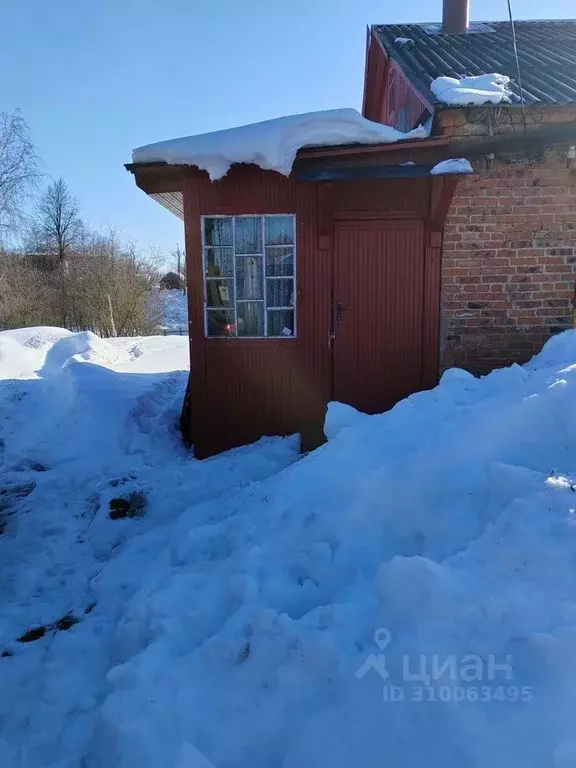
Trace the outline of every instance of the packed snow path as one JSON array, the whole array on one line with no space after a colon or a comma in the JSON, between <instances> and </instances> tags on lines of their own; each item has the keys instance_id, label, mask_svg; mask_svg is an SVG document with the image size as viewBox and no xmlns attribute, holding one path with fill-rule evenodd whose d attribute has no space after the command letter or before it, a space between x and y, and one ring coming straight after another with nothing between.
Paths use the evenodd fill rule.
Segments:
<instances>
[{"instance_id":1,"label":"packed snow path","mask_svg":"<svg viewBox=\"0 0 576 768\"><path fill-rule=\"evenodd\" d=\"M102 340L90 333L74 334L58 329L42 328L0 333L0 527L5 528L0 540L0 644L1 662L2 697L0 701L0 766L81 766L88 753L99 703L110 688L105 676L124 654L115 639L122 620L122 607L138 589L149 565L160 557L170 538L171 527L184 509L275 473L297 457L295 440L271 440L229 453L216 460L195 463L181 446L175 431L188 374L188 339L180 337ZM140 520L109 520L109 501L116 497L128 498L137 492L146 498L146 513ZM17 642L31 630L48 626L69 615L82 622L65 632L48 632L39 641Z\"/></svg>"},{"instance_id":2,"label":"packed snow path","mask_svg":"<svg viewBox=\"0 0 576 768\"><path fill-rule=\"evenodd\" d=\"M93 336L50 329L0 333L0 421L2 456L0 563L1 635L0 765L21 768L280 768L372 768L376 765L441 768L572 768L575 764L576 642L576 331L554 338L528 366L507 368L478 380L462 371L449 371L435 390L414 395L383 416L366 417L344 406L331 405L326 426L329 444L303 459L297 457L295 440L270 440L197 463L179 445L175 427L185 380L186 339L172 338L102 341ZM142 500L138 518L111 520L109 503L116 497Z\"/></svg>"}]
</instances>

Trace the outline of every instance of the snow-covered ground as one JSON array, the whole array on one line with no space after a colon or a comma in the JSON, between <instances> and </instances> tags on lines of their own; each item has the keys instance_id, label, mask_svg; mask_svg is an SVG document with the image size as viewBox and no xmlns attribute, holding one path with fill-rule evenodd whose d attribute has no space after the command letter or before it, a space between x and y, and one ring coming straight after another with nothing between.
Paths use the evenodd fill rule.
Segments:
<instances>
[{"instance_id":1,"label":"snow-covered ground","mask_svg":"<svg viewBox=\"0 0 576 768\"><path fill-rule=\"evenodd\" d=\"M576 485L576 331L555 337L530 365L503 369L481 379L452 369L435 390L411 396L386 415L367 417L339 404L329 408L327 445L300 459L294 439L271 439L198 463L178 443L176 423L185 381L187 339L180 337L107 340L50 328L0 333L1 512L5 528L0 540L1 652L2 697L0 701L0 765L30 768L371 768L375 765L442 768L570 768L576 764ZM136 519L109 519L111 499L139 499ZM21 643L16 639L43 625L44 636Z\"/></svg>"}]
</instances>

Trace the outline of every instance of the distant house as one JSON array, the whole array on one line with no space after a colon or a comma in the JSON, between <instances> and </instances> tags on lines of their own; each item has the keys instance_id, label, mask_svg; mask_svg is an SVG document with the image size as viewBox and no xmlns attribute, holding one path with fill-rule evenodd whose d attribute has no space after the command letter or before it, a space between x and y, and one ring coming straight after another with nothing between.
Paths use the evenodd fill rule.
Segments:
<instances>
[{"instance_id":1,"label":"distant house","mask_svg":"<svg viewBox=\"0 0 576 768\"><path fill-rule=\"evenodd\" d=\"M530 357L550 335L572 326L576 244L576 21L516 21L517 59L510 22L469 23L466 0L445 0L442 23L374 26L368 30L363 117L406 132L423 123L430 131L401 138L365 121L353 129L349 113L301 116L189 139L164 142L136 150L130 166L139 186L185 221L193 376L182 423L200 457L270 434L301 432L304 447L319 444L326 403L334 398L371 413L387 409L404 396L435 384L441 370L454 364L478 373ZM295 134L303 137L293 165L290 154L279 152ZM256 135L263 144L259 153L250 146Z\"/></svg>"},{"instance_id":2,"label":"distant house","mask_svg":"<svg viewBox=\"0 0 576 768\"><path fill-rule=\"evenodd\" d=\"M184 276L176 272L170 271L163 275L159 283L160 288L167 290L181 290L185 288L185 281Z\"/></svg>"}]
</instances>

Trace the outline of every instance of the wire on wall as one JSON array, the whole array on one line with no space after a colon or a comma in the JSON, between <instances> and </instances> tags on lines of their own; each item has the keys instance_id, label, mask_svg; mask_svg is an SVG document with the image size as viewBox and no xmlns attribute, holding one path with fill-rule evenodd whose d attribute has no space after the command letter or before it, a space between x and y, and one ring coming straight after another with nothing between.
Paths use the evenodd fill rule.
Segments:
<instances>
[{"instance_id":1,"label":"wire on wall","mask_svg":"<svg viewBox=\"0 0 576 768\"><path fill-rule=\"evenodd\" d=\"M527 124L523 90L517 43L516 33L511 0L507 0L508 10L511 27L513 46L515 58L518 84L520 93L520 100L523 120L524 130L527 128Z\"/></svg>"}]
</instances>

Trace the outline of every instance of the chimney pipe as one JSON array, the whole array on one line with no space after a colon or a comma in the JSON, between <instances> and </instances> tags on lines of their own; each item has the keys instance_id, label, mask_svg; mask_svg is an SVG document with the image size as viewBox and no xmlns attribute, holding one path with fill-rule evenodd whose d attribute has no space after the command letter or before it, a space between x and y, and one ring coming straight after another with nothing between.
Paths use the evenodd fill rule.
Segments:
<instances>
[{"instance_id":1,"label":"chimney pipe","mask_svg":"<svg viewBox=\"0 0 576 768\"><path fill-rule=\"evenodd\" d=\"M470 12L470 0L443 0L442 34L463 34L468 32Z\"/></svg>"}]
</instances>

